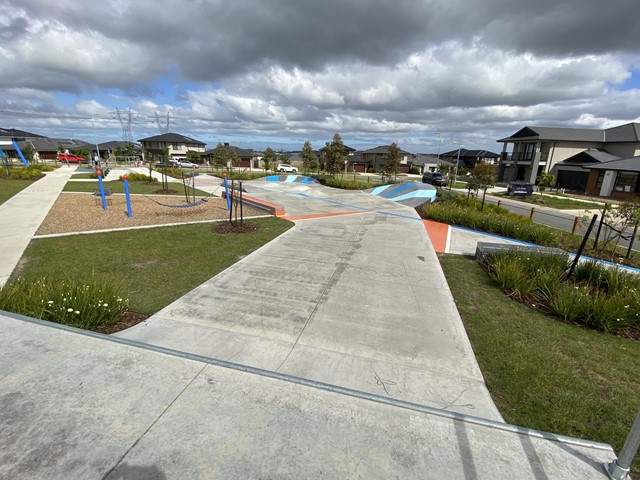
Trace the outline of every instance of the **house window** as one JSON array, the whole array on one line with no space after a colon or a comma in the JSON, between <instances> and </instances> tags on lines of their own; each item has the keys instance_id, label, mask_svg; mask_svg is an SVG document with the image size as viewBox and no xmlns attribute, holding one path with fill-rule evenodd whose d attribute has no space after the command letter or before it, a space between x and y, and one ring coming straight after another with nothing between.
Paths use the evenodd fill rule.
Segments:
<instances>
[{"instance_id":1,"label":"house window","mask_svg":"<svg viewBox=\"0 0 640 480\"><path fill-rule=\"evenodd\" d=\"M596 191L600 193L601 189L605 176L605 172L604 170L600 170L597 180L596 185Z\"/></svg>"},{"instance_id":2,"label":"house window","mask_svg":"<svg viewBox=\"0 0 640 480\"><path fill-rule=\"evenodd\" d=\"M524 160L531 161L533 158L534 151L535 147L535 143L529 143L525 144L525 147L522 158Z\"/></svg>"},{"instance_id":3,"label":"house window","mask_svg":"<svg viewBox=\"0 0 640 480\"><path fill-rule=\"evenodd\" d=\"M172 149L175 150L180 150L180 144L178 143L173 143L172 145Z\"/></svg>"},{"instance_id":4,"label":"house window","mask_svg":"<svg viewBox=\"0 0 640 480\"><path fill-rule=\"evenodd\" d=\"M638 180L638 172L618 172L614 188L615 191L624 192L635 192Z\"/></svg>"}]
</instances>

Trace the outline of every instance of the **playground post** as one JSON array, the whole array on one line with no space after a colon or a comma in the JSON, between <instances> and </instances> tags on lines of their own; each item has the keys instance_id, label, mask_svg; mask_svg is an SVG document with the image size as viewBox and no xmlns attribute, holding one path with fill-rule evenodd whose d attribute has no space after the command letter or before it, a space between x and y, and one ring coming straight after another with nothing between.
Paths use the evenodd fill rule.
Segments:
<instances>
[{"instance_id":1,"label":"playground post","mask_svg":"<svg viewBox=\"0 0 640 480\"><path fill-rule=\"evenodd\" d=\"M108 211L105 193L102 178L102 172L100 166L98 166L96 170L96 173L98 178L99 186L102 202L102 206L103 210Z\"/></svg>"},{"instance_id":2,"label":"playground post","mask_svg":"<svg viewBox=\"0 0 640 480\"><path fill-rule=\"evenodd\" d=\"M125 194L126 198L127 210L127 214L130 219L132 217L131 204L129 191L128 180L128 175L124 175L123 177Z\"/></svg>"}]
</instances>

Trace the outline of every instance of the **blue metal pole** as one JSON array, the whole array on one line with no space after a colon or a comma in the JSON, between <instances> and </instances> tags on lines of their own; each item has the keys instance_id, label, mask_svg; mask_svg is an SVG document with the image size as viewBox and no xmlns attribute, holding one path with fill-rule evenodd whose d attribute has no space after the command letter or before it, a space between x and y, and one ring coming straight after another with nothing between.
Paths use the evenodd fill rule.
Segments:
<instances>
[{"instance_id":1,"label":"blue metal pole","mask_svg":"<svg viewBox=\"0 0 640 480\"><path fill-rule=\"evenodd\" d=\"M0 156L5 162L7 159L7 157L6 156L2 150L1 148L0 150Z\"/></svg>"},{"instance_id":2,"label":"blue metal pole","mask_svg":"<svg viewBox=\"0 0 640 480\"><path fill-rule=\"evenodd\" d=\"M102 178L102 173L100 169L98 169L97 172L98 179L99 183L99 187L102 201L102 207L104 211L108 210L106 200L104 188Z\"/></svg>"},{"instance_id":3,"label":"blue metal pole","mask_svg":"<svg viewBox=\"0 0 640 480\"><path fill-rule=\"evenodd\" d=\"M131 204L129 191L128 180L126 174L123 179L124 179L124 187L126 199L127 209L127 214L130 219L132 217Z\"/></svg>"},{"instance_id":4,"label":"blue metal pole","mask_svg":"<svg viewBox=\"0 0 640 480\"><path fill-rule=\"evenodd\" d=\"M28 161L25 158L15 140L12 140L12 143L14 147L22 161L25 166L26 167L30 166L29 165Z\"/></svg>"},{"instance_id":5,"label":"blue metal pole","mask_svg":"<svg viewBox=\"0 0 640 480\"><path fill-rule=\"evenodd\" d=\"M230 212L231 208L231 201L230 197L229 192L228 182L226 173L224 174L223 175L224 183L228 209Z\"/></svg>"}]
</instances>

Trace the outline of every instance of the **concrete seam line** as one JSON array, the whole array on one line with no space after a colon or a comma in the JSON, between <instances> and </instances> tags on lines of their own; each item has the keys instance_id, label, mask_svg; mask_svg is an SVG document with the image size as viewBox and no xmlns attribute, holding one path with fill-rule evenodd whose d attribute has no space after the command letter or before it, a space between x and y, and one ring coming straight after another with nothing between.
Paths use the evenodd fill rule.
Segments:
<instances>
[{"instance_id":1,"label":"concrete seam line","mask_svg":"<svg viewBox=\"0 0 640 480\"><path fill-rule=\"evenodd\" d=\"M286 362L293 351L296 347L301 337L315 313L317 312L319 305L328 289L330 284L343 261L348 250L351 246L356 236L362 227L364 220L364 216L359 227L353 235L343 253L337 266L326 284L315 305L313 310L309 316L290 350L284 359L275 371L278 372Z\"/></svg>"},{"instance_id":2,"label":"concrete seam line","mask_svg":"<svg viewBox=\"0 0 640 480\"><path fill-rule=\"evenodd\" d=\"M530 436L572 445L603 450L611 451L612 447L607 444L570 437L508 424L484 418L449 411L348 388L307 379L290 375L195 354L184 352L120 337L116 337L25 316L0 310L0 315L34 324L65 331L141 349L225 368L310 387L343 395L436 416L503 431Z\"/></svg>"},{"instance_id":3,"label":"concrete seam line","mask_svg":"<svg viewBox=\"0 0 640 480\"><path fill-rule=\"evenodd\" d=\"M149 431L164 415L191 385L195 380L205 369L208 365L205 364L194 376L187 384L157 417L133 443L117 461L114 466L110 469L106 473L102 478L102 480L106 479L121 463L131 451Z\"/></svg>"}]
</instances>

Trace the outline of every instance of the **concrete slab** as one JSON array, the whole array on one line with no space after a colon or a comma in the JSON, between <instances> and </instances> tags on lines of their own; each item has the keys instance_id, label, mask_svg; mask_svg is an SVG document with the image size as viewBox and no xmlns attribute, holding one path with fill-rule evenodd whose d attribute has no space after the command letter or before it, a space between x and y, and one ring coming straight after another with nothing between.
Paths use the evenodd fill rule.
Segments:
<instances>
[{"instance_id":1,"label":"concrete slab","mask_svg":"<svg viewBox=\"0 0 640 480\"><path fill-rule=\"evenodd\" d=\"M380 396L369 396L299 379L218 364L199 358L190 359L96 335L89 335L19 319L0 313L0 370L2 377L0 420L0 478L92 479L275 478L372 478L434 479L449 478L488 479L607 479L601 464L616 458L608 445L585 442L399 402Z\"/></svg>"},{"instance_id":2,"label":"concrete slab","mask_svg":"<svg viewBox=\"0 0 640 480\"><path fill-rule=\"evenodd\" d=\"M383 364L387 382L401 384L404 388L388 390L390 395L420 403L435 402L461 412L477 411L489 418L502 420L488 393L441 269L422 222L412 209L367 195L339 195L328 192L350 204L373 198L398 216L375 212L302 221L278 239L258 250L137 326L118 334L122 337L226 360L242 358L243 363L261 368L290 372L346 387L356 387L377 394L382 389L374 373ZM325 206L314 199L282 195L278 201L287 208L293 197L296 205L311 204L310 210L321 211ZM409 379L418 379L429 384L429 388L409 387ZM289 190L288 184L274 183L277 188ZM237 348L244 343L252 348Z\"/></svg>"},{"instance_id":3,"label":"concrete slab","mask_svg":"<svg viewBox=\"0 0 640 480\"><path fill-rule=\"evenodd\" d=\"M46 172L45 177L40 179L5 202L0 207L0 241L2 245L0 252L0 288L6 283L19 261L24 251L59 195L67 181L76 170L76 166L64 166L50 172Z\"/></svg>"}]
</instances>

